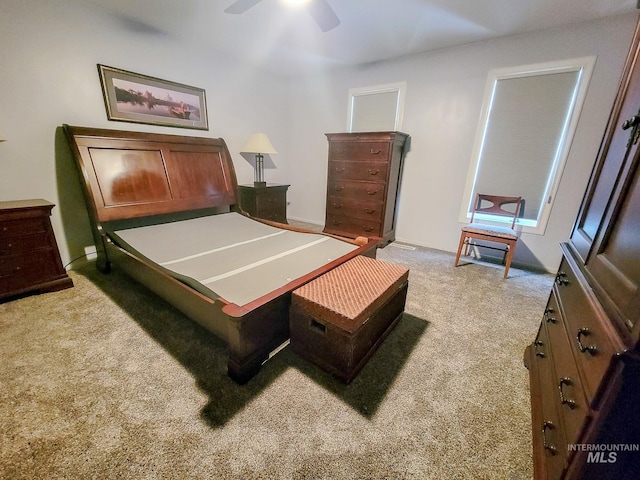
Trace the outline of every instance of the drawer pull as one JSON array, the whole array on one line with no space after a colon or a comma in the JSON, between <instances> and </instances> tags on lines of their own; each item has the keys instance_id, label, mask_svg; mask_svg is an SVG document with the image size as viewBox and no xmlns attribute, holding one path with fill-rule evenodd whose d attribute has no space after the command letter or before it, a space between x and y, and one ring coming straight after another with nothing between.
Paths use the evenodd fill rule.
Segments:
<instances>
[{"instance_id":1,"label":"drawer pull","mask_svg":"<svg viewBox=\"0 0 640 480\"><path fill-rule=\"evenodd\" d=\"M560 286L565 286L569 284L569 281L564 277L566 277L566 273L561 271L559 272L558 272L555 278L555 283Z\"/></svg>"},{"instance_id":2,"label":"drawer pull","mask_svg":"<svg viewBox=\"0 0 640 480\"><path fill-rule=\"evenodd\" d=\"M381 171L378 169L368 169L369 176L370 175L376 175Z\"/></svg>"},{"instance_id":3,"label":"drawer pull","mask_svg":"<svg viewBox=\"0 0 640 480\"><path fill-rule=\"evenodd\" d=\"M333 186L334 191L340 191L344 188L342 186L338 185L334 185L334 188Z\"/></svg>"},{"instance_id":4,"label":"drawer pull","mask_svg":"<svg viewBox=\"0 0 640 480\"><path fill-rule=\"evenodd\" d=\"M364 211L365 213L370 214L374 213L377 210L370 208L365 208Z\"/></svg>"},{"instance_id":5,"label":"drawer pull","mask_svg":"<svg viewBox=\"0 0 640 480\"><path fill-rule=\"evenodd\" d=\"M336 226L340 225L342 222L338 220L332 220L332 224Z\"/></svg>"},{"instance_id":6,"label":"drawer pull","mask_svg":"<svg viewBox=\"0 0 640 480\"><path fill-rule=\"evenodd\" d=\"M547 428L551 430L555 429L555 425L550 421L544 421L543 424L542 431L543 447L547 450L549 450L554 456L557 452L557 448L549 443L547 442L546 433Z\"/></svg>"},{"instance_id":7,"label":"drawer pull","mask_svg":"<svg viewBox=\"0 0 640 480\"><path fill-rule=\"evenodd\" d=\"M541 358L545 358L545 353L540 351L539 352L537 347L544 346L544 344L542 341L538 340L537 339L534 343L534 351L536 356Z\"/></svg>"},{"instance_id":8,"label":"drawer pull","mask_svg":"<svg viewBox=\"0 0 640 480\"><path fill-rule=\"evenodd\" d=\"M373 230L373 226L363 226L363 230L366 232L371 232Z\"/></svg>"},{"instance_id":9,"label":"drawer pull","mask_svg":"<svg viewBox=\"0 0 640 480\"><path fill-rule=\"evenodd\" d=\"M559 380L558 385L560 396L561 403L568 405L572 409L576 407L576 403L575 401L564 396L563 389L564 385L571 385L572 383L570 378L564 377Z\"/></svg>"},{"instance_id":10,"label":"drawer pull","mask_svg":"<svg viewBox=\"0 0 640 480\"><path fill-rule=\"evenodd\" d=\"M342 208L343 206L343 204L339 203L335 203L335 202L332 204L333 208L338 209Z\"/></svg>"},{"instance_id":11,"label":"drawer pull","mask_svg":"<svg viewBox=\"0 0 640 480\"><path fill-rule=\"evenodd\" d=\"M586 345L582 343L581 336L589 336L590 332L589 328L583 327L584 328L579 328L577 334L576 338L579 349L583 353L587 352L593 355L597 353L598 349L595 344L591 345Z\"/></svg>"},{"instance_id":12,"label":"drawer pull","mask_svg":"<svg viewBox=\"0 0 640 480\"><path fill-rule=\"evenodd\" d=\"M368 187L366 191L367 193L367 194L372 196L373 195L377 194L378 190L370 190Z\"/></svg>"},{"instance_id":13,"label":"drawer pull","mask_svg":"<svg viewBox=\"0 0 640 480\"><path fill-rule=\"evenodd\" d=\"M554 309L552 308L546 308L544 312L544 317L547 322L552 323L557 323L557 321L555 317L552 317L549 315L554 313Z\"/></svg>"},{"instance_id":14,"label":"drawer pull","mask_svg":"<svg viewBox=\"0 0 640 480\"><path fill-rule=\"evenodd\" d=\"M381 153L382 151L381 149L373 150L375 149L370 149L370 154L377 155Z\"/></svg>"},{"instance_id":15,"label":"drawer pull","mask_svg":"<svg viewBox=\"0 0 640 480\"><path fill-rule=\"evenodd\" d=\"M345 168L337 167L335 169L336 174L337 173L343 173L345 170Z\"/></svg>"}]
</instances>

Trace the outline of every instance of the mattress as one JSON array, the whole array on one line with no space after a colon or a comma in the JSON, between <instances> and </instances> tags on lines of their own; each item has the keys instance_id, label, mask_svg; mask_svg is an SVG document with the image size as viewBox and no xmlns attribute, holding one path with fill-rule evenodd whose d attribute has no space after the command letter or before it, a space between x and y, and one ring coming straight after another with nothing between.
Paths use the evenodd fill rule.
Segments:
<instances>
[{"instance_id":1,"label":"mattress","mask_svg":"<svg viewBox=\"0 0 640 480\"><path fill-rule=\"evenodd\" d=\"M110 232L111 239L120 247L157 264L171 275L207 296L214 299L221 298L231 303L243 305L266 295L346 254L357 249L357 245L324 235L298 232L282 229L261 223L234 212L161 224L118 230Z\"/></svg>"}]
</instances>

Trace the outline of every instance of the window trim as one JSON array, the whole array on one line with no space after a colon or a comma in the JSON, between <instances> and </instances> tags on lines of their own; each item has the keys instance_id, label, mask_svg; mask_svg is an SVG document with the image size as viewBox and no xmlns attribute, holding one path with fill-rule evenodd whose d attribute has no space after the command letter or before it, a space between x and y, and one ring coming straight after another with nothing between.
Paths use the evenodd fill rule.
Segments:
<instances>
[{"instance_id":1,"label":"window trim","mask_svg":"<svg viewBox=\"0 0 640 480\"><path fill-rule=\"evenodd\" d=\"M475 139L462 202L459 217L459 222L466 223L470 221L473 200L472 195L480 163L484 139L495 90L498 80L531 76L572 72L579 72L579 76L571 105L571 110L568 120L565 124L562 140L559 147L549 175L545 194L547 200L540 213L537 220L518 219L516 225L521 232L544 235L557 194L560 182L580 116L596 60L596 56L591 56L515 67L510 67L491 70L488 75L481 112ZM483 215L477 218L497 223L504 223L505 219L497 216Z\"/></svg>"},{"instance_id":2,"label":"window trim","mask_svg":"<svg viewBox=\"0 0 640 480\"><path fill-rule=\"evenodd\" d=\"M394 130L398 131L402 129L402 124L407 81L372 86L351 88L348 92L347 132L352 132L354 97L360 96L380 94L394 92L398 93L394 123Z\"/></svg>"}]
</instances>

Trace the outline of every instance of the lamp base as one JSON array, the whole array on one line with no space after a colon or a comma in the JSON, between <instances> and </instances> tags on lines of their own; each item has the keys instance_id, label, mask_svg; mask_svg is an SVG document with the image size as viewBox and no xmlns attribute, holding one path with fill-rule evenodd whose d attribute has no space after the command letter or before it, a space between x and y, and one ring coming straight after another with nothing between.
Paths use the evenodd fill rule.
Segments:
<instances>
[{"instance_id":1,"label":"lamp base","mask_svg":"<svg viewBox=\"0 0 640 480\"><path fill-rule=\"evenodd\" d=\"M254 181L254 187L266 187L266 182L264 181Z\"/></svg>"}]
</instances>

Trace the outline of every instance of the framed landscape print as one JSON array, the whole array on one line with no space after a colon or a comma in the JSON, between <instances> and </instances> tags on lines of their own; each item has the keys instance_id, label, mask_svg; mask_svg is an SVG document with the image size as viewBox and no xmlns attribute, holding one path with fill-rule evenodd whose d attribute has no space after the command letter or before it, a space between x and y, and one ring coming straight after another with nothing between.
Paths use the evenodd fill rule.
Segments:
<instances>
[{"instance_id":1,"label":"framed landscape print","mask_svg":"<svg viewBox=\"0 0 640 480\"><path fill-rule=\"evenodd\" d=\"M156 78L98 64L98 68L107 112L108 120L208 130L208 124L205 93L203 89Z\"/></svg>"}]
</instances>

